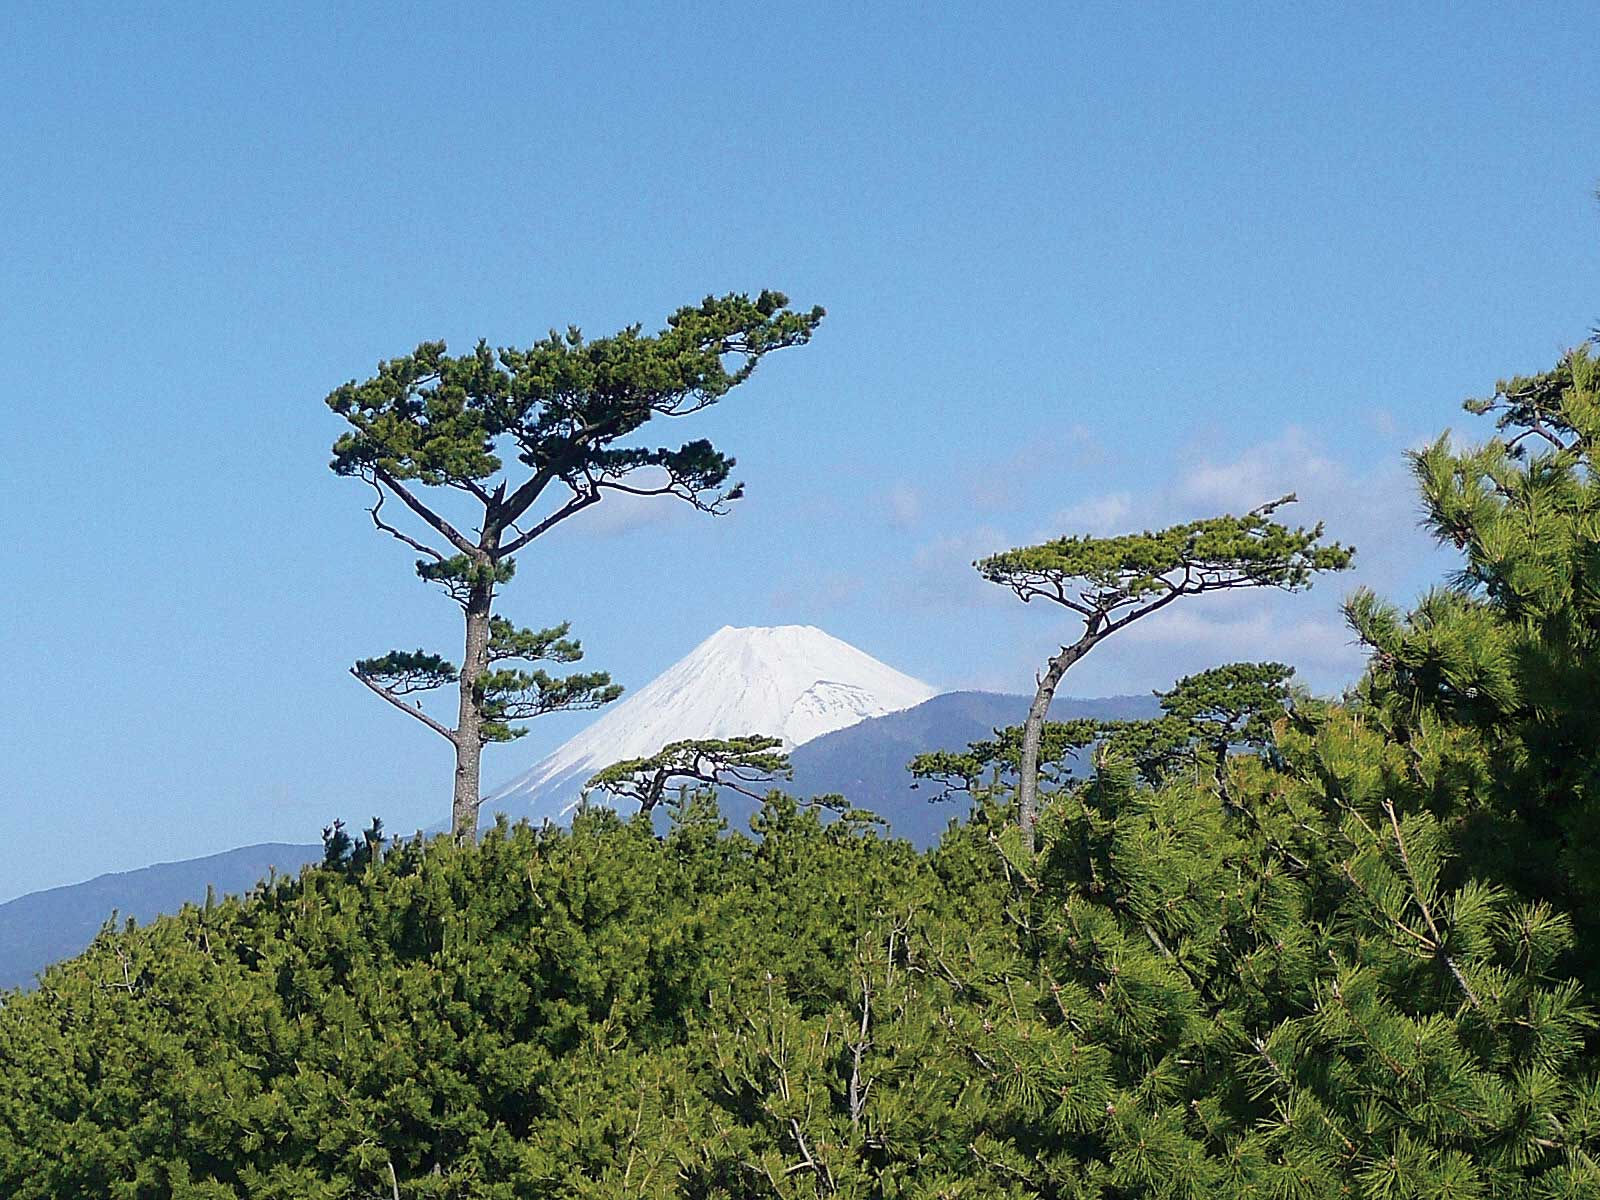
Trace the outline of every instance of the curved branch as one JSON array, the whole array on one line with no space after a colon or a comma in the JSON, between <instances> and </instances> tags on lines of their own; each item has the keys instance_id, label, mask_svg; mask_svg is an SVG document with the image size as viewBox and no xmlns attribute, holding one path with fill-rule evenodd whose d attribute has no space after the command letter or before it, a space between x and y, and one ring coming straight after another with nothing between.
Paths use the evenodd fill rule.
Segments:
<instances>
[{"instance_id":1,"label":"curved branch","mask_svg":"<svg viewBox=\"0 0 1600 1200\"><path fill-rule=\"evenodd\" d=\"M376 528L392 536L414 550L432 557L435 561L442 562L446 561L446 555L435 548L419 541L383 521L379 514L387 497L383 489L374 478L363 474L363 478L373 487L378 497L375 503L368 511Z\"/></svg>"},{"instance_id":2,"label":"curved branch","mask_svg":"<svg viewBox=\"0 0 1600 1200\"><path fill-rule=\"evenodd\" d=\"M1191 594L1182 587L1176 587L1147 604L1135 609L1114 621L1107 622L1095 639L1108 635L1137 620L1160 609L1182 595Z\"/></svg>"},{"instance_id":3,"label":"curved branch","mask_svg":"<svg viewBox=\"0 0 1600 1200\"><path fill-rule=\"evenodd\" d=\"M573 498L557 510L509 543L498 547L496 553L503 557L518 552L558 523L600 500L599 491L579 492L575 488Z\"/></svg>"},{"instance_id":4,"label":"curved branch","mask_svg":"<svg viewBox=\"0 0 1600 1200\"><path fill-rule=\"evenodd\" d=\"M441 516L428 507L396 478L380 466L373 465L371 469L377 480L387 487L418 516L448 540L463 554L472 555L479 549Z\"/></svg>"},{"instance_id":5,"label":"curved branch","mask_svg":"<svg viewBox=\"0 0 1600 1200\"><path fill-rule=\"evenodd\" d=\"M425 713L418 707L404 703L398 696L374 681L361 675L354 668L350 668L349 673L365 686L399 710L416 719L448 740L455 744L456 738L453 731Z\"/></svg>"},{"instance_id":6,"label":"curved branch","mask_svg":"<svg viewBox=\"0 0 1600 1200\"><path fill-rule=\"evenodd\" d=\"M445 481L445 485L468 493L478 500L487 508L494 502L491 494L474 480L469 478L450 478Z\"/></svg>"}]
</instances>

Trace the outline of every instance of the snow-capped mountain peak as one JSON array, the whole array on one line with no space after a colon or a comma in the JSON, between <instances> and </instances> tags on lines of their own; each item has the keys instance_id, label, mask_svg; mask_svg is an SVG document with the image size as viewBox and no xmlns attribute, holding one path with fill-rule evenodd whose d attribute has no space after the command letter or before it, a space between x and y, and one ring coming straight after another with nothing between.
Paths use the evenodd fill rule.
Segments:
<instances>
[{"instance_id":1,"label":"snow-capped mountain peak","mask_svg":"<svg viewBox=\"0 0 1600 1200\"><path fill-rule=\"evenodd\" d=\"M532 768L485 797L485 814L496 808L534 817L557 815L575 800L578 786L593 772L622 759L649 756L671 742L691 738L719 738L753 734L781 737L787 749L868 718L915 706L935 695L935 689L880 662L856 648L813 626L790 625L773 627L723 627L649 683L609 708L591 725Z\"/></svg>"}]
</instances>

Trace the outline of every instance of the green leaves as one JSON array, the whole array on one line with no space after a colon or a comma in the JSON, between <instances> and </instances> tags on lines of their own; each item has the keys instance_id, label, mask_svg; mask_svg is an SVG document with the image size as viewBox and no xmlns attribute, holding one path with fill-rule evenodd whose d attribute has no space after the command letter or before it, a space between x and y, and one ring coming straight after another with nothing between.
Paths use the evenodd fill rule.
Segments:
<instances>
[{"instance_id":1,"label":"green leaves","mask_svg":"<svg viewBox=\"0 0 1600 1200\"><path fill-rule=\"evenodd\" d=\"M595 709L614 700L624 692L605 672L582 672L556 677L543 670L496 667L480 675L475 691L482 724L480 737L484 743L511 741L527 732L510 722L530 720L552 712ZM491 618L486 660L491 664L517 660L571 663L583 659L581 643L569 637L570 622L538 631L516 627L501 617Z\"/></svg>"},{"instance_id":2,"label":"green leaves","mask_svg":"<svg viewBox=\"0 0 1600 1200\"><path fill-rule=\"evenodd\" d=\"M326 404L352 428L334 443L333 470L369 478L385 488L410 481L456 489L478 498L487 512L481 548L494 557L526 535L511 530L551 483L563 483L574 500L596 500L606 489L630 490L623 481L645 470L665 476L638 486L645 494L673 494L710 509L734 462L700 439L675 450L617 446L653 418L682 416L705 409L750 377L766 353L807 343L825 314L822 309L791 311L783 294L767 291L754 298L734 293L677 310L660 332L647 336L635 325L609 337L587 340L576 328L554 333L529 347L492 350L482 341L466 356L450 356L442 342L423 343L409 356L381 363L376 374L365 382L352 381L329 393ZM510 456L534 473L527 480L489 485Z\"/></svg>"},{"instance_id":3,"label":"green leaves","mask_svg":"<svg viewBox=\"0 0 1600 1200\"><path fill-rule=\"evenodd\" d=\"M974 816L927 855L769 791L746 836L726 832L714 789L754 792L790 771L780 741L762 736L685 741L599 771L588 783L653 810L673 783L697 784L659 838L653 820L585 810L569 831L500 825L482 846L386 842L376 819L359 842L334 822L320 868L141 928L109 926L84 955L0 1004L0 1192L8 1196L339 1196L1068 1197L1080 1200L1588 1197L1600 1186L1600 1089L1595 1063L1600 747L1600 497L1591 455L1600 367L1578 352L1549 375L1500 385L1500 439L1472 451L1437 442L1414 459L1433 528L1464 555L1461 576L1405 612L1358 591L1346 612L1375 655L1363 687L1342 705L1293 694L1287 665L1239 662L1179 679L1149 722L1037 722L913 762L917 775L974 795ZM530 349L450 358L431 344L336 400L353 427L344 462L422 514L402 482L445 483L485 506L484 545L422 553L421 573L465 601L469 669L418 649L357 662L357 679L454 740L460 737L400 698L446 684L464 686L483 742L516 736L513 720L606 702L619 692L604 673L548 674L583 657L566 624L526 630L490 612L493 589L510 578L510 546L540 529L495 523L554 481L581 497L613 485L715 506L732 464L704 442L667 452L612 444L645 419L703 408L746 377L764 351L805 340L815 322L768 293L681 310L656 337L556 335ZM1050 661L1054 682L1097 639L1178 596L1242 586L1301 587L1351 552L1271 520L1269 507L1122 539L1067 538L983 560L987 577L1079 611L1085 639ZM1010 814L1034 748L1052 785L1032 843ZM503 443L533 472L533 490L480 483Z\"/></svg>"},{"instance_id":4,"label":"green leaves","mask_svg":"<svg viewBox=\"0 0 1600 1200\"><path fill-rule=\"evenodd\" d=\"M465 609L475 595L493 591L511 581L515 573L515 559L492 561L479 557L458 554L437 559L418 559L415 565L417 576L426 582L437 584Z\"/></svg>"},{"instance_id":5,"label":"green leaves","mask_svg":"<svg viewBox=\"0 0 1600 1200\"><path fill-rule=\"evenodd\" d=\"M368 511L374 527L418 553L417 575L441 587L462 607L466 627L461 683L474 699L462 706L460 727L452 730L386 687L381 671L354 672L370 690L453 743L456 756L451 824L457 837L476 837L481 746L523 734L513 723L555 711L598 707L621 694L604 672L554 677L544 671L490 667L507 657L576 661L576 642L507 639L506 630L484 636L498 590L512 579L515 554L610 494L675 498L715 515L743 495L742 483L728 483L735 461L703 438L655 449L628 441L653 419L686 416L712 406L750 377L765 354L809 342L825 311L793 312L783 294L765 290L756 297L735 293L681 308L652 336L636 325L592 342L573 326L524 348L491 349L483 340L466 356L450 356L443 342L425 342L407 357L381 362L371 379L347 382L329 394L325 402L349 427L333 444L332 470L364 480L377 495ZM419 530L411 533L383 514L387 499L397 498ZM474 526L460 522L451 509L481 510ZM441 675L398 676L408 690ZM445 489L446 504L427 495L427 489Z\"/></svg>"},{"instance_id":6,"label":"green leaves","mask_svg":"<svg viewBox=\"0 0 1600 1200\"><path fill-rule=\"evenodd\" d=\"M502 826L479 847L338 839L330 828L330 864L236 900L102 937L86 955L0 1007L0 1190L21 1200L77 1192L140 1173L157 1192L179 1178L198 1195L496 1195L546 1191L582 1196L944 1195L1218 1197L1369 1195L1582 1196L1600 1140L1600 1099L1586 1042L1595 1021L1582 989L1551 971L1575 936L1570 916L1453 875L1454 830L1417 805L1432 784L1362 713L1327 705L1283 721L1273 762L1244 757L1228 805L1184 775L1145 785L1117 754L1100 755L1089 778L1066 781L1043 816L1039 854L1023 856L1016 829L977 819L925 856L769 796L749 836L721 836L714 798L703 790L665 835L601 809L579 815L571 832ZM651 772L720 757L769 772L782 762L775 738L686 743L600 773L620 787L646 785ZM503 642L565 653L561 628L500 631ZM1209 682L1273 681L1273 664L1249 664ZM1212 694L1192 679L1171 694Z\"/></svg>"},{"instance_id":7,"label":"green leaves","mask_svg":"<svg viewBox=\"0 0 1600 1200\"><path fill-rule=\"evenodd\" d=\"M491 663L509 660L544 661L567 663L581 660L583 656L581 645L577 640L569 637L571 627L569 622L537 631L517 627L503 617L492 617L490 621L490 633L488 645L488 658Z\"/></svg>"},{"instance_id":8,"label":"green leaves","mask_svg":"<svg viewBox=\"0 0 1600 1200\"><path fill-rule=\"evenodd\" d=\"M1245 663L1241 661L1181 678L1171 690L1159 694L1161 706L1169 715L1192 726L1197 736L1226 745L1242 743L1262 746L1269 739L1271 724L1283 715L1290 700L1289 681L1295 670L1285 664L1272 662Z\"/></svg>"},{"instance_id":9,"label":"green leaves","mask_svg":"<svg viewBox=\"0 0 1600 1200\"><path fill-rule=\"evenodd\" d=\"M405 695L435 689L458 681L458 669L442 657L420 650L410 652L392 651L378 658L358 660L353 669L354 673L364 681L381 685L395 695Z\"/></svg>"},{"instance_id":10,"label":"green leaves","mask_svg":"<svg viewBox=\"0 0 1600 1200\"><path fill-rule=\"evenodd\" d=\"M570 622L540 630L521 629L502 617L490 617L484 657L486 667L472 686L479 723L476 750L486 743L513 741L527 731L512 724L554 712L595 709L614 700L624 692L605 672L580 672L558 677L545 671L493 665L513 661L571 663L583 659L581 644L570 636ZM351 672L380 696L459 744L462 732L448 729L416 707L399 703L403 696L462 683L457 667L439 656L420 650L412 652L393 651L379 658L357 661Z\"/></svg>"},{"instance_id":11,"label":"green leaves","mask_svg":"<svg viewBox=\"0 0 1600 1200\"><path fill-rule=\"evenodd\" d=\"M479 680L477 689L478 703L483 722L481 736L484 742L504 742L523 736L527 730L512 727L509 722L530 720L552 712L594 709L609 703L622 694L623 687L611 683L607 672L576 673L562 677L555 677L542 670L498 669L486 672Z\"/></svg>"},{"instance_id":12,"label":"green leaves","mask_svg":"<svg viewBox=\"0 0 1600 1200\"><path fill-rule=\"evenodd\" d=\"M1241 587L1271 586L1293 591L1309 584L1314 573L1347 568L1354 551L1337 543L1322 544L1322 526L1290 528L1270 519L1272 512L1295 499L1289 495L1241 517L1225 516L1190 522L1154 532L1104 537L1071 536L990 556L973 564L984 578L1011 588L1024 602L1041 597L1079 612L1093 629L1124 623L1141 604L1178 595Z\"/></svg>"},{"instance_id":13,"label":"green leaves","mask_svg":"<svg viewBox=\"0 0 1600 1200\"><path fill-rule=\"evenodd\" d=\"M965 752L936 751L917 755L907 767L918 780L929 780L940 784L940 791L931 798L942 801L955 792L977 792L988 782L996 788L1001 781L1013 781L1020 762L1023 732L1021 726L996 730L994 739L971 743ZM1070 771L1072 757L1107 736L1120 723L1085 719L1063 722L1046 722L1043 728L1040 759L1053 776Z\"/></svg>"},{"instance_id":14,"label":"green leaves","mask_svg":"<svg viewBox=\"0 0 1600 1200\"><path fill-rule=\"evenodd\" d=\"M752 786L792 776L792 769L780 739L761 734L728 739L691 739L671 743L650 757L618 761L592 776L585 785L585 791L600 790L615 797L639 803L641 812L650 812L665 798L667 789L675 784L694 783L714 788L725 787L759 799Z\"/></svg>"},{"instance_id":15,"label":"green leaves","mask_svg":"<svg viewBox=\"0 0 1600 1200\"><path fill-rule=\"evenodd\" d=\"M488 347L481 341L474 353L463 358L449 357L444 342L427 342L405 357L379 363L377 374L361 384L351 380L327 396L326 405L352 427L334 443L332 467L338 474L355 475L372 469L398 480L414 480L434 486L488 478L502 465L494 452L494 440L503 432L487 410L487 402L505 387Z\"/></svg>"},{"instance_id":16,"label":"green leaves","mask_svg":"<svg viewBox=\"0 0 1600 1200\"><path fill-rule=\"evenodd\" d=\"M991 556L973 564L986 579L1009 587L1026 603L1038 596L1077 612L1083 620L1081 636L1052 655L1039 675L1034 700L1024 725L1018 772L1018 811L1024 851L1033 852L1042 729L1051 701L1067 671L1104 638L1182 597L1238 588L1271 586L1293 591L1308 586L1314 573L1347 568L1354 554L1351 548L1322 542L1322 526L1290 528L1271 519L1271 514L1296 498L1291 494L1240 517L1230 515L1186 523L1156 532L1106 537L1072 536Z\"/></svg>"},{"instance_id":17,"label":"green leaves","mask_svg":"<svg viewBox=\"0 0 1600 1200\"><path fill-rule=\"evenodd\" d=\"M1596 472L1596 435L1600 433L1600 365L1588 347L1579 347L1547 372L1500 382L1492 398L1467 403L1468 410L1495 416L1498 437L1474 448L1442 438L1410 456L1430 530L1460 554L1461 566L1448 587L1436 588L1406 612L1359 592L1346 607L1351 626L1374 653L1362 698L1401 742L1426 755L1446 755L1457 778L1453 794L1437 798L1438 812L1463 824L1475 867L1529 901L1555 900L1577 912L1600 901L1600 709L1593 685L1600 666L1600 478ZM1575 951L1587 982L1600 982L1600 955L1585 941Z\"/></svg>"}]
</instances>

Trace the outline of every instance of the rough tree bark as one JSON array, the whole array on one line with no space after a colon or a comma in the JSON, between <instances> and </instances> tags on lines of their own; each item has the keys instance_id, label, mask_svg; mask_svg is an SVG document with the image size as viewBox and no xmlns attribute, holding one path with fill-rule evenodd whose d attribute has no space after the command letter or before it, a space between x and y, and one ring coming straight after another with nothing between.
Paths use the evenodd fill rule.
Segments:
<instances>
[{"instance_id":1,"label":"rough tree bark","mask_svg":"<svg viewBox=\"0 0 1600 1200\"><path fill-rule=\"evenodd\" d=\"M480 681L488 665L488 649L492 603L492 584L474 582L465 607L465 641L460 680L460 695L457 726L453 736L456 757L452 810L452 834L458 843L475 843L481 799L482 716L478 700Z\"/></svg>"},{"instance_id":2,"label":"rough tree bark","mask_svg":"<svg viewBox=\"0 0 1600 1200\"><path fill-rule=\"evenodd\" d=\"M1046 669L1038 678L1036 691L1024 725L1019 772L1019 823L1024 850L1030 858L1035 852L1035 828L1037 821L1038 766L1044 724L1055 693L1066 671L1100 640L1100 634L1087 634L1077 642L1064 648L1048 661Z\"/></svg>"}]
</instances>

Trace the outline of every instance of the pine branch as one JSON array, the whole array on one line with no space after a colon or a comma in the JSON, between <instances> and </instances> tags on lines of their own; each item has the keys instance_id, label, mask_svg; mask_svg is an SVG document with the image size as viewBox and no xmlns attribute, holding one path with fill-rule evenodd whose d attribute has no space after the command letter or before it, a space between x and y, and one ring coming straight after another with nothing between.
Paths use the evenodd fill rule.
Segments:
<instances>
[{"instance_id":1,"label":"pine branch","mask_svg":"<svg viewBox=\"0 0 1600 1200\"><path fill-rule=\"evenodd\" d=\"M380 466L374 465L371 469L375 478L394 493L418 516L448 540L462 553L470 556L476 554L479 548L466 538L446 520L426 505L397 479Z\"/></svg>"},{"instance_id":2,"label":"pine branch","mask_svg":"<svg viewBox=\"0 0 1600 1200\"><path fill-rule=\"evenodd\" d=\"M1444 939L1438 928L1413 868L1392 801L1386 798L1382 805L1392 827L1399 853L1418 905L1432 935L1434 952L1441 958L1475 1010L1481 1010L1482 1006L1477 996L1452 956L1446 951Z\"/></svg>"},{"instance_id":3,"label":"pine branch","mask_svg":"<svg viewBox=\"0 0 1600 1200\"><path fill-rule=\"evenodd\" d=\"M407 704L395 694L375 681L364 676L352 666L349 673L365 686L399 710L416 719L454 744L456 738L455 732L428 715L417 706Z\"/></svg>"},{"instance_id":4,"label":"pine branch","mask_svg":"<svg viewBox=\"0 0 1600 1200\"><path fill-rule=\"evenodd\" d=\"M377 499L368 511L375 527L379 530L389 534L415 551L429 556L441 563L446 561L447 556L435 548L414 538L382 520L379 514L386 499L386 493L373 476L362 475L364 479L372 486L377 494Z\"/></svg>"},{"instance_id":5,"label":"pine branch","mask_svg":"<svg viewBox=\"0 0 1600 1200\"><path fill-rule=\"evenodd\" d=\"M560 508L506 544L499 547L497 553L502 557L516 553L565 519L598 502L601 498L597 489L584 492L574 488L572 497Z\"/></svg>"}]
</instances>

